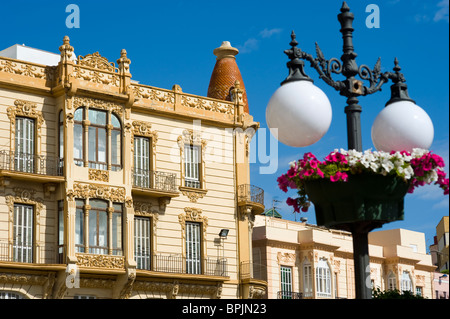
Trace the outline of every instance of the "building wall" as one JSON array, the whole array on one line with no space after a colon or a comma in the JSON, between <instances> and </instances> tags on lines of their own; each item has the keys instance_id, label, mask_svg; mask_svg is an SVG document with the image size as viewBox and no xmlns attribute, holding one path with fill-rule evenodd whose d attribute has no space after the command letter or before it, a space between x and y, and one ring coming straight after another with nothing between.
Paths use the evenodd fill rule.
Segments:
<instances>
[{"instance_id":1,"label":"building wall","mask_svg":"<svg viewBox=\"0 0 450 319\"><path fill-rule=\"evenodd\" d=\"M342 231L337 231L303 223L261 216L257 216L253 236L254 251L261 251L261 263L267 264L268 288L268 299L278 298L277 293L282 290L280 270L281 266L292 267L292 292L301 293L303 298L354 298L354 269L352 249L352 238L350 233ZM416 293L416 287L421 287L423 297L433 298L432 285L434 267L431 262L431 256L426 254L424 234L401 229L386 231L373 231L369 235L370 275L367 283L383 290L388 290L388 277L391 272L395 275L395 287L400 290L402 274L407 271L411 279L413 292ZM325 261L330 271L331 288L328 295L318 293L315 269L321 260ZM309 263L313 269L312 294L308 295L305 290L305 276L303 272L304 263ZM417 247L417 251L413 251L413 247Z\"/></svg>"},{"instance_id":2,"label":"building wall","mask_svg":"<svg viewBox=\"0 0 450 319\"><path fill-rule=\"evenodd\" d=\"M97 53L79 57L75 64L71 55L73 48L66 37L61 48L61 62L53 67L7 58L0 58L0 151L4 151L0 171L0 292L17 292L28 298L73 298L77 296L94 296L98 298L237 298L260 297L265 293L265 281L242 280L241 264L249 260L251 255L251 233L254 214L262 212L263 204L252 202L250 196L238 194L241 185L249 184L248 139L244 131L248 127L258 128L259 124L244 110L242 95L238 82L233 90L234 102L224 101L187 94L176 84L170 91L131 82L130 63L123 49L116 65ZM101 110L117 115L121 123L121 139L122 169L89 169L87 161L78 166L74 163L74 112L80 106ZM122 255L78 253L75 248L76 198L85 199L83 212L87 217L91 209L89 201L96 198L108 201L108 216L112 215L112 202L122 203L122 228L117 233L122 235ZM199 222L201 227L202 274L192 274L172 269L138 269L134 257L134 216L151 216L153 233L150 241L153 255L186 258L186 221ZM14 149L14 116L32 117L37 125L35 153L45 159L63 157L64 171L60 174L23 172L10 165L12 160L5 160ZM172 174L176 177L175 190L135 187L132 178L133 156L133 136L151 137L151 170ZM34 207L34 262L12 262L13 225L14 203L30 204ZM200 190L184 185L184 143L199 145L202 151L200 165L202 185ZM59 113L63 114L64 150L59 154ZM226 259L226 273L207 272L206 266L220 267L222 259ZM63 204L63 230L61 239L58 230L60 226L58 200ZM227 238L219 238L219 230L230 229ZM64 240L64 246L58 247L58 239ZM91 124L85 118L84 127ZM206 264L206 259L210 259L212 264Z\"/></svg>"}]
</instances>

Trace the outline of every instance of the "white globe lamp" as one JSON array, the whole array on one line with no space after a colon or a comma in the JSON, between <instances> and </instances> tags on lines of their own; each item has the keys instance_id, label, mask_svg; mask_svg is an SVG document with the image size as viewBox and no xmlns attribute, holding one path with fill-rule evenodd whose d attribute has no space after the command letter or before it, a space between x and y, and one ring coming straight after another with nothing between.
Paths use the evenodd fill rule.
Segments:
<instances>
[{"instance_id":1,"label":"white globe lamp","mask_svg":"<svg viewBox=\"0 0 450 319\"><path fill-rule=\"evenodd\" d=\"M378 151L383 151L387 152L404 150L411 152L414 148L429 149L433 141L434 135L434 129L432 121L426 112L407 96L407 90L401 90L403 96L391 99L383 110L377 116L373 124L371 132L373 144Z\"/></svg>"},{"instance_id":2,"label":"white globe lamp","mask_svg":"<svg viewBox=\"0 0 450 319\"><path fill-rule=\"evenodd\" d=\"M330 101L323 91L314 85L312 81L304 80L285 82L275 92L270 99L266 109L266 118L267 124L272 134L283 144L293 147L303 147L311 145L320 140L326 133L330 126L332 118L332 111Z\"/></svg>"}]
</instances>

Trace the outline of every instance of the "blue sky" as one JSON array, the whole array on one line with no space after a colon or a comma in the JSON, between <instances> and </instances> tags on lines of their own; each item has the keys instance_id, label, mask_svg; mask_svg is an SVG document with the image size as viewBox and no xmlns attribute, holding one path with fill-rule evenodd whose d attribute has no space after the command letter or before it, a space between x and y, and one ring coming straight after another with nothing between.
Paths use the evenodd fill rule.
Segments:
<instances>
[{"instance_id":1,"label":"blue sky","mask_svg":"<svg viewBox=\"0 0 450 319\"><path fill-rule=\"evenodd\" d=\"M340 57L342 53L342 41L337 18L342 1L331 0L315 1L250 1L228 2L212 0L206 1L92 1L80 0L58 1L20 1L2 3L1 30L7 30L0 38L0 50L17 43L57 53L65 34L69 36L78 56L98 51L112 62L119 58L121 49L125 48L131 61L131 72L134 79L149 85L169 89L175 84L179 84L185 92L206 96L210 77L215 61L212 51L224 41L228 41L240 50L237 61L246 86L251 115L266 129L265 110L270 97L287 75L285 49L289 48L291 30L296 32L300 49L315 55L314 43L318 42L326 58ZM392 70L394 58L398 58L407 82L410 96L428 113L434 123L435 135L431 150L449 160L449 0L348 0L348 4L355 15L353 40L358 63L367 65L372 68L380 56L383 71ZM329 97L333 110L333 119L329 132L317 143L307 148L293 148L278 144L278 170L272 174L261 174L261 168L269 164L258 161L251 165L251 183L265 189L266 207L272 206L272 199L282 200L277 205L284 218L294 220L293 212L284 202L287 195L277 188L276 178L288 169L288 163L310 151L322 158L335 148L346 148L345 99L317 78L314 70L307 66L305 71ZM449 212L449 198L443 196L436 185L417 190L414 194L405 196L405 220L388 224L382 229L403 228L426 233L427 245L431 244L437 223ZM386 84L381 92L360 99L364 149L373 148L370 135L372 123L390 96L390 84ZM80 28L67 28L65 23L68 15L65 11L68 4L77 4L80 9ZM380 28L368 28L365 23L367 15L365 7L374 3L380 8ZM304 214L311 223L315 223L314 211Z\"/></svg>"}]
</instances>

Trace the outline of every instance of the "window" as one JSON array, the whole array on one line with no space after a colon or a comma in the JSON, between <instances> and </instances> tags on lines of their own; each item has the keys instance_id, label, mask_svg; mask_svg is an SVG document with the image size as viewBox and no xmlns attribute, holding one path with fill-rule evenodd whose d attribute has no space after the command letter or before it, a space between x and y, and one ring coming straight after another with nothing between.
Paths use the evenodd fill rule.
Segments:
<instances>
[{"instance_id":1,"label":"window","mask_svg":"<svg viewBox=\"0 0 450 319\"><path fill-rule=\"evenodd\" d=\"M84 200L76 199L75 234L75 246L76 252L83 253L88 252L92 254L105 254L122 255L123 235L123 228L122 221L123 209L122 204L113 203L111 207L107 201L96 199L90 199L87 207Z\"/></svg>"},{"instance_id":2,"label":"window","mask_svg":"<svg viewBox=\"0 0 450 319\"><path fill-rule=\"evenodd\" d=\"M75 164L79 166L83 166L84 156L84 142L83 129L84 109L82 108L78 108L74 113L74 138L73 143L74 141L74 149L73 153L74 159Z\"/></svg>"},{"instance_id":3,"label":"window","mask_svg":"<svg viewBox=\"0 0 450 319\"><path fill-rule=\"evenodd\" d=\"M76 252L79 252L84 253L85 251L84 228L85 226L84 223L84 201L82 200L77 199L76 202L76 207L75 228L75 246Z\"/></svg>"},{"instance_id":4,"label":"window","mask_svg":"<svg viewBox=\"0 0 450 319\"><path fill-rule=\"evenodd\" d=\"M58 138L59 142L59 149L58 154L60 158L63 158L64 156L64 116L63 111L60 111L59 114L59 134Z\"/></svg>"},{"instance_id":5,"label":"window","mask_svg":"<svg viewBox=\"0 0 450 319\"><path fill-rule=\"evenodd\" d=\"M190 222L186 222L186 272L190 274L201 274L201 225L198 223Z\"/></svg>"},{"instance_id":6,"label":"window","mask_svg":"<svg viewBox=\"0 0 450 319\"><path fill-rule=\"evenodd\" d=\"M15 163L15 170L25 172L32 173L36 170L34 168L35 145L35 120L30 118L22 117L16 117L15 134L15 153L14 157Z\"/></svg>"},{"instance_id":7,"label":"window","mask_svg":"<svg viewBox=\"0 0 450 319\"><path fill-rule=\"evenodd\" d=\"M318 262L316 269L316 287L317 295L321 297L331 297L331 274L330 269L326 260L322 259Z\"/></svg>"},{"instance_id":8,"label":"window","mask_svg":"<svg viewBox=\"0 0 450 319\"><path fill-rule=\"evenodd\" d=\"M401 285L401 291L403 292L408 291L412 292L413 290L411 278L409 272L405 271L404 270L402 274Z\"/></svg>"},{"instance_id":9,"label":"window","mask_svg":"<svg viewBox=\"0 0 450 319\"><path fill-rule=\"evenodd\" d=\"M418 296L422 296L423 294L423 288L419 286L416 286L416 295Z\"/></svg>"},{"instance_id":10,"label":"window","mask_svg":"<svg viewBox=\"0 0 450 319\"><path fill-rule=\"evenodd\" d=\"M110 169L116 171L121 170L121 163L122 159L121 154L122 147L121 136L121 124L119 119L116 115L104 110L98 110L90 108L87 111L83 108L78 108L74 114L74 160L76 165L81 166L87 161L90 168L106 170ZM87 143L87 154L85 154L85 146ZM84 130L87 130L87 138L84 132Z\"/></svg>"},{"instance_id":11,"label":"window","mask_svg":"<svg viewBox=\"0 0 450 319\"><path fill-rule=\"evenodd\" d=\"M96 297L91 295L76 295L75 294L74 299L96 299Z\"/></svg>"},{"instance_id":12,"label":"window","mask_svg":"<svg viewBox=\"0 0 450 319\"><path fill-rule=\"evenodd\" d=\"M150 171L150 151L149 147L150 143L149 138L143 137L134 137L134 170L133 174L134 178L133 182L135 186L147 188L151 186Z\"/></svg>"},{"instance_id":13,"label":"window","mask_svg":"<svg viewBox=\"0 0 450 319\"><path fill-rule=\"evenodd\" d=\"M134 239L135 245L134 249L135 255L135 260L137 264L137 269L145 269L150 270L151 254L151 223L150 218L144 217L138 217L136 216L134 220L135 231L134 232Z\"/></svg>"},{"instance_id":14,"label":"window","mask_svg":"<svg viewBox=\"0 0 450 319\"><path fill-rule=\"evenodd\" d=\"M281 280L280 278L281 284L281 298L284 299L292 299L292 293L291 295L292 289L292 268L290 267L281 266L280 268Z\"/></svg>"},{"instance_id":15,"label":"window","mask_svg":"<svg viewBox=\"0 0 450 319\"><path fill-rule=\"evenodd\" d=\"M108 205L106 201L98 200L89 200L90 207L89 214L89 253L98 254L108 254L108 242L107 238L108 230L108 224L107 209Z\"/></svg>"},{"instance_id":16,"label":"window","mask_svg":"<svg viewBox=\"0 0 450 319\"><path fill-rule=\"evenodd\" d=\"M396 282L396 278L395 274L391 271L389 275L388 276L388 289L391 290L395 290L397 289Z\"/></svg>"},{"instance_id":17,"label":"window","mask_svg":"<svg viewBox=\"0 0 450 319\"><path fill-rule=\"evenodd\" d=\"M19 262L30 263L33 261L33 232L34 224L33 220L34 214L34 207L30 205L18 204L14 204L13 236L13 261Z\"/></svg>"},{"instance_id":18,"label":"window","mask_svg":"<svg viewBox=\"0 0 450 319\"><path fill-rule=\"evenodd\" d=\"M92 109L89 109L88 113L88 117L90 124L88 130L88 150L89 168L107 170L107 133L106 124L107 113L104 111L100 111Z\"/></svg>"},{"instance_id":19,"label":"window","mask_svg":"<svg viewBox=\"0 0 450 319\"><path fill-rule=\"evenodd\" d=\"M64 247L64 201L58 201L58 252L59 262L61 263L65 262L63 261Z\"/></svg>"},{"instance_id":20,"label":"window","mask_svg":"<svg viewBox=\"0 0 450 319\"><path fill-rule=\"evenodd\" d=\"M305 260L303 264L303 288L304 296L307 297L311 297L312 295L312 270L310 262L305 258Z\"/></svg>"},{"instance_id":21,"label":"window","mask_svg":"<svg viewBox=\"0 0 450 319\"><path fill-rule=\"evenodd\" d=\"M0 291L0 299L23 299L23 296L21 294L13 292L8 292Z\"/></svg>"},{"instance_id":22,"label":"window","mask_svg":"<svg viewBox=\"0 0 450 319\"><path fill-rule=\"evenodd\" d=\"M184 149L185 159L185 187L201 188L201 184L200 173L201 169L200 162L200 147L196 145L190 145L186 144Z\"/></svg>"}]
</instances>

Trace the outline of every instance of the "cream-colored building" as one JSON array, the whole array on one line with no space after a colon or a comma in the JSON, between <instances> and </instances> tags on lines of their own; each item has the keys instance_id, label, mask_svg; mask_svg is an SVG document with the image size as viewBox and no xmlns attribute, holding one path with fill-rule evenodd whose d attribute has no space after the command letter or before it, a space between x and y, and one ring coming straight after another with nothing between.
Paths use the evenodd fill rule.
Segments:
<instances>
[{"instance_id":1,"label":"cream-colored building","mask_svg":"<svg viewBox=\"0 0 450 319\"><path fill-rule=\"evenodd\" d=\"M436 236L437 244L434 249L436 250L431 253L436 254L437 266L439 271L449 270L449 216L444 216L437 225L436 230Z\"/></svg>"},{"instance_id":2,"label":"cream-colored building","mask_svg":"<svg viewBox=\"0 0 450 319\"><path fill-rule=\"evenodd\" d=\"M257 298L265 295L266 283L251 276L251 234L254 215L264 211L263 191L250 184L248 152L251 135L259 126L249 113L244 85L235 61L238 51L225 42L213 52L217 57L207 97L184 93L178 84L171 89L160 89L132 80L130 61L124 49L114 64L97 52L76 57L69 38L65 37L57 55L17 45L0 53L0 298ZM222 72L224 65L233 72Z\"/></svg>"},{"instance_id":3,"label":"cream-colored building","mask_svg":"<svg viewBox=\"0 0 450 319\"><path fill-rule=\"evenodd\" d=\"M268 284L267 293L267 299L289 299L312 298L316 299L343 298L355 298L354 281L354 274L351 233L343 231L333 230L301 222L290 221L277 218L262 216L256 216L253 232L253 260L258 266L260 278L267 280ZM422 233L401 229L381 231L372 231L369 235L370 275L367 279L367 285L383 290L394 289L411 291L416 294L420 294L426 298L433 298L432 284L434 277L435 268L432 264L430 255L426 254L425 235Z\"/></svg>"}]
</instances>

